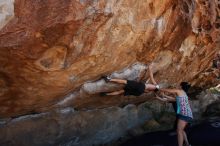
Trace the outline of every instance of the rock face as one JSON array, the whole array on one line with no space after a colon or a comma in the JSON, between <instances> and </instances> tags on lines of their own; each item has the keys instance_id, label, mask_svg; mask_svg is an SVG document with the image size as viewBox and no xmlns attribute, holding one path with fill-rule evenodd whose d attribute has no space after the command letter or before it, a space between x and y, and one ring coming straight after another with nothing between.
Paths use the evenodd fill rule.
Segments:
<instances>
[{"instance_id":1,"label":"rock face","mask_svg":"<svg viewBox=\"0 0 220 146\"><path fill-rule=\"evenodd\" d=\"M129 105L123 108L115 107L108 108L100 110L82 111L75 111L71 108L68 108L51 112L32 115L28 115L14 119L10 121L0 121L0 146L15 145L28 146L33 145L40 146L44 145L51 146L55 145L66 146L86 146L97 145L107 143L117 139L121 136L125 135L128 130L140 124L143 124L146 120L150 119L152 115L151 113L145 104L138 106L133 105Z\"/></svg>"},{"instance_id":2,"label":"rock face","mask_svg":"<svg viewBox=\"0 0 220 146\"><path fill-rule=\"evenodd\" d=\"M4 1L6 0L0 0L0 29L10 21L14 16L14 0L10 0Z\"/></svg>"},{"instance_id":3,"label":"rock face","mask_svg":"<svg viewBox=\"0 0 220 146\"><path fill-rule=\"evenodd\" d=\"M12 119L0 119L0 146L15 146L19 145L24 146L31 146L29 145L38 146L44 145L51 146L49 145L72 146L80 146L103 145L121 138L125 139L125 137L133 136L148 131L162 130L162 129L166 130L173 127L175 119L175 115L171 103L163 103L154 100L143 103L137 106L130 104L123 107L111 107L97 110L77 111L72 108L57 109L50 112L22 116ZM196 98L200 99L191 101L192 108L195 122L201 119L211 115L214 116L220 116L220 102L215 102L220 100L219 94L214 94L208 91L202 93ZM205 102L207 104L200 104Z\"/></svg>"},{"instance_id":4,"label":"rock face","mask_svg":"<svg viewBox=\"0 0 220 146\"><path fill-rule=\"evenodd\" d=\"M168 84L174 84L184 80L192 82L194 86L201 87L207 87L216 84L215 75L210 69L212 60L219 49L220 2L216 0L162 0L113 0L109 1L103 0L98 1L92 0L65 0L61 1L57 0L17 0L4 2L0 0L0 19L1 23L0 38L0 118L19 116L25 114L47 111L57 107L66 107L60 102L67 103L75 108L82 109L101 107L106 107L114 105L127 104L127 101L122 98L109 98L106 103L106 98L101 98L96 95L96 91L86 92L83 89L87 90L90 85L85 82L98 80L103 74L108 74L125 69L136 62L149 63L155 61L155 72L157 71L156 79ZM140 99L130 99L130 103L140 102ZM148 99L145 96L142 101ZM12 11L14 7L14 15Z\"/></svg>"}]
</instances>

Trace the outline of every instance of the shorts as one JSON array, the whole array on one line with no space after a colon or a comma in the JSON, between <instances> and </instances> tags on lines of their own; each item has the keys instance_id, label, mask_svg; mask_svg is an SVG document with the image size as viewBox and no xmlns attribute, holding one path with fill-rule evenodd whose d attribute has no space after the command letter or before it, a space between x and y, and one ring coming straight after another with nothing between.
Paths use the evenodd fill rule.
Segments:
<instances>
[{"instance_id":1,"label":"shorts","mask_svg":"<svg viewBox=\"0 0 220 146\"><path fill-rule=\"evenodd\" d=\"M125 96L130 95L139 96L144 93L145 89L145 85L144 83L130 80L127 80L127 84L125 85L124 90L125 91L124 94Z\"/></svg>"},{"instance_id":2,"label":"shorts","mask_svg":"<svg viewBox=\"0 0 220 146\"><path fill-rule=\"evenodd\" d=\"M178 114L177 113L177 118L182 120L188 123L192 123L193 119L190 117Z\"/></svg>"}]
</instances>

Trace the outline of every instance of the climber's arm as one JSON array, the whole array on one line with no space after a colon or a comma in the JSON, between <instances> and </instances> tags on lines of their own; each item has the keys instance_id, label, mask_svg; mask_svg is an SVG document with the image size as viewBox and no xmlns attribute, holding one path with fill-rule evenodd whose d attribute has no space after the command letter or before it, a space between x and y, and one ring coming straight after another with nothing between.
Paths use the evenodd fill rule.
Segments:
<instances>
[{"instance_id":1,"label":"climber's arm","mask_svg":"<svg viewBox=\"0 0 220 146\"><path fill-rule=\"evenodd\" d=\"M168 101L176 101L176 98L172 96L167 95L163 93L162 96L166 98L167 98Z\"/></svg>"},{"instance_id":2,"label":"climber's arm","mask_svg":"<svg viewBox=\"0 0 220 146\"><path fill-rule=\"evenodd\" d=\"M152 69L152 65L149 65L148 70L149 68L149 73L151 82L155 85L157 85L157 83L154 78L153 75Z\"/></svg>"}]
</instances>

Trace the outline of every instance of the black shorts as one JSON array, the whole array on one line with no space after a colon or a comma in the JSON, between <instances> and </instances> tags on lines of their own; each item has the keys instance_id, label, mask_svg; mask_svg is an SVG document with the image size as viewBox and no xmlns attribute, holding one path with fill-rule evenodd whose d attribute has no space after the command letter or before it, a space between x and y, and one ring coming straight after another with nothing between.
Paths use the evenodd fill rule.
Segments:
<instances>
[{"instance_id":1,"label":"black shorts","mask_svg":"<svg viewBox=\"0 0 220 146\"><path fill-rule=\"evenodd\" d=\"M190 117L178 114L177 113L177 118L186 122L191 123L192 123L193 119Z\"/></svg>"},{"instance_id":2,"label":"black shorts","mask_svg":"<svg viewBox=\"0 0 220 146\"><path fill-rule=\"evenodd\" d=\"M130 95L139 96L144 93L145 89L145 85L144 83L130 80L127 80L127 84L125 85L124 90L125 91L124 94L125 96Z\"/></svg>"}]
</instances>

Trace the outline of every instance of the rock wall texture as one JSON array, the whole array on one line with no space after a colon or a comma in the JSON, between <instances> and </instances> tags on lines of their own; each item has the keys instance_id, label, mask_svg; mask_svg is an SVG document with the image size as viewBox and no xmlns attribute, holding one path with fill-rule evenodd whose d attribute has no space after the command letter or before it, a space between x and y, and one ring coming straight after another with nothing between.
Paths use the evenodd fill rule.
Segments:
<instances>
[{"instance_id":1,"label":"rock wall texture","mask_svg":"<svg viewBox=\"0 0 220 146\"><path fill-rule=\"evenodd\" d=\"M0 29L6 25L14 16L14 0L0 0Z\"/></svg>"},{"instance_id":2,"label":"rock wall texture","mask_svg":"<svg viewBox=\"0 0 220 146\"><path fill-rule=\"evenodd\" d=\"M108 144L120 138L124 139L128 136L133 136L144 132L172 128L175 120L175 115L171 104L167 103L163 103L154 100L143 103L137 106L130 104L123 107L111 107L97 110L77 111L72 108L57 109L50 112L21 116L17 118L0 119L0 146L29 146L31 145L36 146L43 146L41 145L52 146L56 145L63 146L87 146ZM220 115L220 103L215 101L220 101L219 93L217 94L207 91L202 93L196 98L200 99L191 101L194 117L194 122L205 118L211 116L215 117Z\"/></svg>"},{"instance_id":3,"label":"rock wall texture","mask_svg":"<svg viewBox=\"0 0 220 146\"><path fill-rule=\"evenodd\" d=\"M127 69L137 62L147 64L151 62L155 62L154 71L157 72L156 79L162 83L173 84L178 83L183 80L192 82L195 87L202 88L208 87L217 83L215 75L210 69L212 60L219 49L220 3L218 0L140 0L68 0L14 0L7 1L0 0L0 20L1 24L0 37L0 118L13 117L21 115L48 111L56 107L64 107L68 104L78 109L85 109L140 102L146 100L148 97L127 99L120 97L119 98L107 97L101 98L96 95L98 89L94 91L90 91L91 82L98 80L103 74L110 74L114 72ZM111 90L107 86L104 90ZM143 72L142 67L138 72ZM135 79L141 79L140 76ZM14 7L14 15L12 11Z\"/></svg>"},{"instance_id":4,"label":"rock wall texture","mask_svg":"<svg viewBox=\"0 0 220 146\"><path fill-rule=\"evenodd\" d=\"M107 108L102 110L80 111L75 111L71 108L68 108L51 112L44 113L32 115L28 115L11 120L2 120L0 124L0 145L3 146L13 145L28 146L33 145L40 146L44 145L51 146L57 145L64 146L86 146L97 145L112 142L110 141L115 140L124 135L130 129L140 124L143 124L146 120L150 119L152 115L148 108L143 104L138 107L134 105L129 105L123 108L115 107Z\"/></svg>"}]
</instances>

